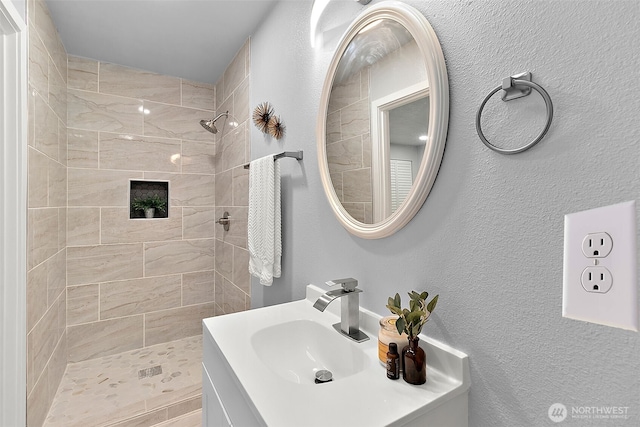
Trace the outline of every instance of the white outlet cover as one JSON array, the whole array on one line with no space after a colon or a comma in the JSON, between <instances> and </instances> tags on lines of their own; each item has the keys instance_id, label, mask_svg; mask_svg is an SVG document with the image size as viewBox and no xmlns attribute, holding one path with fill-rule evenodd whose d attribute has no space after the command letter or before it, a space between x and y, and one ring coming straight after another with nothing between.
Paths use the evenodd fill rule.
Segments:
<instances>
[{"instance_id":1,"label":"white outlet cover","mask_svg":"<svg viewBox=\"0 0 640 427\"><path fill-rule=\"evenodd\" d=\"M563 294L562 315L565 317L634 331L638 331L639 323L637 291L636 214L635 200L618 204L565 215L563 278ZM612 281L611 288L605 293L587 292L581 282L582 273L590 266L603 266L611 273ZM613 243L611 251L607 256L598 258L588 257L583 253L583 242L586 236L595 233L608 233Z\"/></svg>"}]
</instances>

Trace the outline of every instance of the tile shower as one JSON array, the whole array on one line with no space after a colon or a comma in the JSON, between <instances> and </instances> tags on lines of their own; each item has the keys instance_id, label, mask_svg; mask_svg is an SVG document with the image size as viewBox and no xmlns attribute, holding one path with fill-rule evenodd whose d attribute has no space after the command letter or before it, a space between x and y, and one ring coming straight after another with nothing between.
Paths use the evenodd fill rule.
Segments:
<instances>
[{"instance_id":1,"label":"tile shower","mask_svg":"<svg viewBox=\"0 0 640 427\"><path fill-rule=\"evenodd\" d=\"M249 41L243 46L215 86L67 55L44 4L41 0L28 2L29 32L28 261L27 306L28 342L28 426L42 425L64 375L66 381L73 365L129 353L201 334L200 319L250 308L246 222L248 198L248 172L241 166L249 160ZM169 181L170 206L167 219L129 220L129 180ZM203 130L197 123L217 111L228 111L239 124L237 128L227 127L215 136ZM225 210L231 213L232 227L227 233L215 223ZM178 400L194 397L181 395Z\"/></svg>"}]
</instances>

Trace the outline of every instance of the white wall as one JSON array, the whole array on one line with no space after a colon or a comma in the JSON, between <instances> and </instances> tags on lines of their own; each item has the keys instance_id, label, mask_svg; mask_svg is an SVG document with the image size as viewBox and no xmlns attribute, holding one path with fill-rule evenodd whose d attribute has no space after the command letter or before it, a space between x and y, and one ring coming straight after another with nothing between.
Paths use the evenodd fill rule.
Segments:
<instances>
[{"instance_id":1,"label":"white wall","mask_svg":"<svg viewBox=\"0 0 640 427\"><path fill-rule=\"evenodd\" d=\"M268 99L287 124L287 136L279 142L266 139L252 126L252 154L255 158L284 149L305 149L305 161L282 160L284 253L282 278L266 289L253 282L252 299L255 306L303 298L305 285L351 275L359 280L362 288L361 305L383 315L387 296L421 288L440 295L440 303L424 332L471 355L470 426L550 426L546 411L555 401L571 406L629 406L629 421L565 420L564 426L640 424L640 339L639 334L561 318L563 214L640 198L640 80L635 77L640 66L637 42L640 38L640 1L608 1L457 1L407 1L425 14L441 40L448 68L450 85L450 128L442 166L430 196L412 222L392 237L371 242L350 236L339 224L327 203L319 177L315 141L316 116L323 80L337 40L314 51L309 46L308 26L311 2L280 2L252 39L252 107ZM530 70L535 81L547 89L555 104L555 118L547 137L534 148L520 155L506 156L489 151L475 135L474 115L484 96L506 76ZM534 137L544 124L544 104L538 95L506 104L496 99L487 105L485 134L497 144L514 147ZM352 1L333 1L319 25L328 37L342 31L363 7Z\"/></svg>"}]
</instances>

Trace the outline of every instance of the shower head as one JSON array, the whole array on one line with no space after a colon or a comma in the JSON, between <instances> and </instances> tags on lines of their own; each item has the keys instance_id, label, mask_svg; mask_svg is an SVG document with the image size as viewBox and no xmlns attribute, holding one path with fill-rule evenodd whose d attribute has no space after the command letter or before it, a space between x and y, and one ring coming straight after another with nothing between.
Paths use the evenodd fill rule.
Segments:
<instances>
[{"instance_id":1,"label":"shower head","mask_svg":"<svg viewBox=\"0 0 640 427\"><path fill-rule=\"evenodd\" d=\"M223 116L228 117L228 111L225 112L218 115L214 118L209 120L201 120L200 123L203 128L212 133L215 134L219 131L218 130L215 126L215 122L221 117Z\"/></svg>"}]
</instances>

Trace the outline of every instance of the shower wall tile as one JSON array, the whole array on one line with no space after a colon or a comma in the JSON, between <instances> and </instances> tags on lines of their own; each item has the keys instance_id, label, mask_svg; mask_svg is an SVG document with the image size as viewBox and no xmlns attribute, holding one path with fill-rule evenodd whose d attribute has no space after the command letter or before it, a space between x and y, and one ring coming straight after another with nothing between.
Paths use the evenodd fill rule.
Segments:
<instances>
[{"instance_id":1,"label":"shower wall tile","mask_svg":"<svg viewBox=\"0 0 640 427\"><path fill-rule=\"evenodd\" d=\"M44 0L38 0L35 2L34 19L35 29L42 40L49 54L53 58L54 63L60 74L66 77L67 72L66 61L66 53L56 29Z\"/></svg>"},{"instance_id":2,"label":"shower wall tile","mask_svg":"<svg viewBox=\"0 0 640 427\"><path fill-rule=\"evenodd\" d=\"M149 313L145 315L145 344L147 346L197 335L202 333L202 319L214 316L214 302L205 304L195 305Z\"/></svg>"},{"instance_id":3,"label":"shower wall tile","mask_svg":"<svg viewBox=\"0 0 640 427\"><path fill-rule=\"evenodd\" d=\"M365 214L364 203L352 203L342 202L343 206L345 209L356 221L365 222Z\"/></svg>"},{"instance_id":4,"label":"shower wall tile","mask_svg":"<svg viewBox=\"0 0 640 427\"><path fill-rule=\"evenodd\" d=\"M223 211L228 211L231 219L231 226L228 232L219 226L215 226L216 246L216 270L215 274L214 311L215 315L219 315L248 309L250 305L250 281L248 272L247 231L247 218L249 199L249 170L243 167L251 158L250 129L251 125L250 86L250 40L247 40L216 85L216 107L218 111L229 111L240 125L236 127L227 126L216 135L217 153L215 158L216 178L216 218L222 217Z\"/></svg>"},{"instance_id":5,"label":"shower wall tile","mask_svg":"<svg viewBox=\"0 0 640 427\"><path fill-rule=\"evenodd\" d=\"M183 79L181 83L182 93L182 106L206 110L215 110L215 87L210 84L192 81Z\"/></svg>"},{"instance_id":6,"label":"shower wall tile","mask_svg":"<svg viewBox=\"0 0 640 427\"><path fill-rule=\"evenodd\" d=\"M211 111L157 103L149 101L144 101L144 108L149 110L149 114L144 114L144 125L145 135L169 138L173 138L213 142L213 134L204 130L199 123L202 119L210 118Z\"/></svg>"},{"instance_id":7,"label":"shower wall tile","mask_svg":"<svg viewBox=\"0 0 640 427\"><path fill-rule=\"evenodd\" d=\"M71 247L67 247L67 285L72 285L138 278L143 277L143 244L125 244Z\"/></svg>"},{"instance_id":8,"label":"shower wall tile","mask_svg":"<svg viewBox=\"0 0 640 427\"><path fill-rule=\"evenodd\" d=\"M181 305L181 276L177 275L100 283L100 319L107 319L178 307Z\"/></svg>"},{"instance_id":9,"label":"shower wall tile","mask_svg":"<svg viewBox=\"0 0 640 427\"><path fill-rule=\"evenodd\" d=\"M170 182L170 204L175 207L180 206L215 206L215 175L189 174L173 174L165 173L145 172L144 177L151 180L166 180Z\"/></svg>"},{"instance_id":10,"label":"shower wall tile","mask_svg":"<svg viewBox=\"0 0 640 427\"><path fill-rule=\"evenodd\" d=\"M54 303L66 289L66 250L63 249L44 263L47 263L47 303L50 308Z\"/></svg>"},{"instance_id":11,"label":"shower wall tile","mask_svg":"<svg viewBox=\"0 0 640 427\"><path fill-rule=\"evenodd\" d=\"M28 214L27 242L28 252L28 268L30 269L41 263L58 252L58 209L54 208L39 208L37 209L29 209Z\"/></svg>"},{"instance_id":12,"label":"shower wall tile","mask_svg":"<svg viewBox=\"0 0 640 427\"><path fill-rule=\"evenodd\" d=\"M66 365L66 270L67 138L66 125L67 115L66 80L67 74L66 53L49 15L47 4L43 0L29 1L28 51L29 57L27 120L27 136L28 154L27 171L28 181L27 252L26 319L28 332L26 337L27 349L27 419L30 426L42 425Z\"/></svg>"},{"instance_id":13,"label":"shower wall tile","mask_svg":"<svg viewBox=\"0 0 640 427\"><path fill-rule=\"evenodd\" d=\"M347 108L341 110L341 123L342 137L346 139L357 136L370 132L370 121L369 102L365 99L351 105Z\"/></svg>"},{"instance_id":14,"label":"shower wall tile","mask_svg":"<svg viewBox=\"0 0 640 427\"><path fill-rule=\"evenodd\" d=\"M183 207L182 212L183 219L182 226L183 226L182 235L184 239L210 238L214 238L216 227L221 227L216 222L218 218L214 207L197 207L193 208L189 207Z\"/></svg>"},{"instance_id":15,"label":"shower wall tile","mask_svg":"<svg viewBox=\"0 0 640 427\"><path fill-rule=\"evenodd\" d=\"M51 158L57 160L59 155L58 140L58 118L54 112L43 97L37 94L35 97L35 119L34 140L35 148Z\"/></svg>"},{"instance_id":16,"label":"shower wall tile","mask_svg":"<svg viewBox=\"0 0 640 427\"><path fill-rule=\"evenodd\" d=\"M99 80L100 93L110 94L129 97L161 102L176 105L180 105L181 88L181 79L114 64L102 62L100 63Z\"/></svg>"},{"instance_id":17,"label":"shower wall tile","mask_svg":"<svg viewBox=\"0 0 640 427\"><path fill-rule=\"evenodd\" d=\"M353 74L345 81L337 85L334 85L331 92L328 107L328 112L330 113L346 107L355 103L361 99L361 88L360 73Z\"/></svg>"},{"instance_id":18,"label":"shower wall tile","mask_svg":"<svg viewBox=\"0 0 640 427\"><path fill-rule=\"evenodd\" d=\"M215 239L202 239L198 240L187 240L145 243L145 249L144 253L145 263L145 276L155 276L206 270L210 270L214 267Z\"/></svg>"},{"instance_id":19,"label":"shower wall tile","mask_svg":"<svg viewBox=\"0 0 640 427\"><path fill-rule=\"evenodd\" d=\"M215 260L215 270L220 274L227 279L231 281L232 280L233 266L233 246L224 242L220 240L216 239L215 242L216 257Z\"/></svg>"},{"instance_id":20,"label":"shower wall tile","mask_svg":"<svg viewBox=\"0 0 640 427\"><path fill-rule=\"evenodd\" d=\"M176 139L154 138L116 134L101 132L99 138L99 156L101 169L139 170L150 171L180 172L181 141Z\"/></svg>"},{"instance_id":21,"label":"shower wall tile","mask_svg":"<svg viewBox=\"0 0 640 427\"><path fill-rule=\"evenodd\" d=\"M59 149L58 161L66 167L68 162L67 160L68 150L68 133L67 129L66 124L59 120L58 123L58 151Z\"/></svg>"},{"instance_id":22,"label":"shower wall tile","mask_svg":"<svg viewBox=\"0 0 640 427\"><path fill-rule=\"evenodd\" d=\"M68 205L77 207L80 206L119 206L124 207L129 205L128 193L130 179L143 179L143 172L132 172L104 170L68 168Z\"/></svg>"},{"instance_id":23,"label":"shower wall tile","mask_svg":"<svg viewBox=\"0 0 640 427\"><path fill-rule=\"evenodd\" d=\"M228 98L245 78L246 72L245 68L246 62L246 56L248 52L248 43L246 42L241 48L228 66L224 73L224 99Z\"/></svg>"},{"instance_id":24,"label":"shower wall tile","mask_svg":"<svg viewBox=\"0 0 640 427\"><path fill-rule=\"evenodd\" d=\"M215 193L216 197L215 202L216 206L227 206L232 205L232 198L233 196L232 191L228 191L232 186L233 174L232 170L227 170L216 175L216 183L215 181L216 189Z\"/></svg>"},{"instance_id":25,"label":"shower wall tile","mask_svg":"<svg viewBox=\"0 0 640 427\"><path fill-rule=\"evenodd\" d=\"M50 72L49 75L49 104L57 116L66 124L67 120L67 91L65 79L60 74L60 73L54 66L52 60L49 67Z\"/></svg>"},{"instance_id":26,"label":"shower wall tile","mask_svg":"<svg viewBox=\"0 0 640 427\"><path fill-rule=\"evenodd\" d=\"M372 202L371 171L370 167L351 171L347 171L343 173L343 183L344 201L348 203L353 202Z\"/></svg>"},{"instance_id":27,"label":"shower wall tile","mask_svg":"<svg viewBox=\"0 0 640 427\"><path fill-rule=\"evenodd\" d=\"M238 166L233 169L233 176L232 185L233 199L232 204L235 206L248 206L249 184L249 170L244 168L244 166Z\"/></svg>"},{"instance_id":28,"label":"shower wall tile","mask_svg":"<svg viewBox=\"0 0 640 427\"><path fill-rule=\"evenodd\" d=\"M35 32L31 32L29 36L29 81L34 89L44 96L48 96L48 65L49 58L46 49L39 36Z\"/></svg>"},{"instance_id":29,"label":"shower wall tile","mask_svg":"<svg viewBox=\"0 0 640 427\"><path fill-rule=\"evenodd\" d=\"M94 131L79 129L68 129L68 151L67 153L68 167L83 168L92 168L96 169L99 167L98 160L98 132Z\"/></svg>"},{"instance_id":30,"label":"shower wall tile","mask_svg":"<svg viewBox=\"0 0 640 427\"><path fill-rule=\"evenodd\" d=\"M230 228L227 232L221 227L216 228L216 238L234 246L246 249L247 247L248 225L248 207L240 206L216 207L217 217L221 217L224 211L228 211L232 222Z\"/></svg>"},{"instance_id":31,"label":"shower wall tile","mask_svg":"<svg viewBox=\"0 0 640 427\"><path fill-rule=\"evenodd\" d=\"M46 313L47 307L47 298L43 297L47 294L47 263L44 262L27 272L27 282L26 295L28 311L27 312L27 331L31 331L39 319Z\"/></svg>"},{"instance_id":32,"label":"shower wall tile","mask_svg":"<svg viewBox=\"0 0 640 427\"><path fill-rule=\"evenodd\" d=\"M325 133L326 131L326 141L327 145L342 140L341 127L341 123L340 110L327 114Z\"/></svg>"},{"instance_id":33,"label":"shower wall tile","mask_svg":"<svg viewBox=\"0 0 640 427\"><path fill-rule=\"evenodd\" d=\"M67 289L67 325L73 325L99 321L99 284L88 284L90 285L70 286Z\"/></svg>"},{"instance_id":34,"label":"shower wall tile","mask_svg":"<svg viewBox=\"0 0 640 427\"><path fill-rule=\"evenodd\" d=\"M244 164L248 162L248 156L246 152L246 122L241 124L222 138L222 143L219 149L221 156L220 168L218 170L222 172L227 170Z\"/></svg>"},{"instance_id":35,"label":"shower wall tile","mask_svg":"<svg viewBox=\"0 0 640 427\"><path fill-rule=\"evenodd\" d=\"M330 173L340 172L362 168L363 160L362 140L360 136L357 136L352 138L329 144L327 144L326 149Z\"/></svg>"},{"instance_id":36,"label":"shower wall tile","mask_svg":"<svg viewBox=\"0 0 640 427\"><path fill-rule=\"evenodd\" d=\"M137 315L79 325L69 326L67 330L69 361L72 363L122 352L143 347L143 315Z\"/></svg>"},{"instance_id":37,"label":"shower wall tile","mask_svg":"<svg viewBox=\"0 0 640 427\"><path fill-rule=\"evenodd\" d=\"M67 227L67 243L71 246L96 245L100 243L100 235L101 217L100 208L68 208L67 215L68 224Z\"/></svg>"},{"instance_id":38,"label":"shower wall tile","mask_svg":"<svg viewBox=\"0 0 640 427\"><path fill-rule=\"evenodd\" d=\"M43 154L39 151L29 146L28 151L28 207L32 208L48 206L48 157Z\"/></svg>"},{"instance_id":39,"label":"shower wall tile","mask_svg":"<svg viewBox=\"0 0 640 427\"><path fill-rule=\"evenodd\" d=\"M58 321L60 298L58 298L51 306L40 320L29 333L27 337L27 389L29 393L38 379L45 371L48 362L55 349L58 342L62 335Z\"/></svg>"},{"instance_id":40,"label":"shower wall tile","mask_svg":"<svg viewBox=\"0 0 640 427\"><path fill-rule=\"evenodd\" d=\"M234 245L233 252L233 273L232 280L235 285L248 295L250 294L250 275L247 267L249 264L249 251Z\"/></svg>"},{"instance_id":41,"label":"shower wall tile","mask_svg":"<svg viewBox=\"0 0 640 427\"><path fill-rule=\"evenodd\" d=\"M238 86L233 94L234 104L234 118L240 123L246 122L249 118L250 104L250 95L249 91L250 85L249 77L246 77Z\"/></svg>"},{"instance_id":42,"label":"shower wall tile","mask_svg":"<svg viewBox=\"0 0 640 427\"><path fill-rule=\"evenodd\" d=\"M53 399L66 369L67 361L67 345L66 332L63 332L62 336L51 357L49 364L48 363L46 374L48 378L48 386L49 388L48 393L51 399Z\"/></svg>"},{"instance_id":43,"label":"shower wall tile","mask_svg":"<svg viewBox=\"0 0 640 427\"><path fill-rule=\"evenodd\" d=\"M49 198L48 205L52 207L67 207L67 168L56 160L49 159L48 164L48 176Z\"/></svg>"},{"instance_id":44,"label":"shower wall tile","mask_svg":"<svg viewBox=\"0 0 640 427\"><path fill-rule=\"evenodd\" d=\"M205 142L182 140L182 172L184 173L215 174L216 145L211 142Z\"/></svg>"},{"instance_id":45,"label":"shower wall tile","mask_svg":"<svg viewBox=\"0 0 640 427\"><path fill-rule=\"evenodd\" d=\"M73 89L78 89L96 92L98 91L98 78L99 62L94 60L70 55L68 58L68 88Z\"/></svg>"},{"instance_id":46,"label":"shower wall tile","mask_svg":"<svg viewBox=\"0 0 640 427\"><path fill-rule=\"evenodd\" d=\"M101 209L101 244L145 242L172 240L178 240L182 238L182 208L170 208L168 218L150 220L142 219L129 219L130 212L129 208L105 208Z\"/></svg>"},{"instance_id":47,"label":"shower wall tile","mask_svg":"<svg viewBox=\"0 0 640 427\"><path fill-rule=\"evenodd\" d=\"M66 225L67 221L67 207L59 207L58 210L58 249L61 250L67 246L67 237L66 239L67 229Z\"/></svg>"},{"instance_id":48,"label":"shower wall tile","mask_svg":"<svg viewBox=\"0 0 640 427\"><path fill-rule=\"evenodd\" d=\"M49 393L50 388L47 375L42 375L37 383L28 389L27 408L27 426L42 426L46 418L53 397Z\"/></svg>"},{"instance_id":49,"label":"shower wall tile","mask_svg":"<svg viewBox=\"0 0 640 427\"><path fill-rule=\"evenodd\" d=\"M143 113L139 110L143 104L141 100L117 96L90 92L73 89L68 89L68 123L69 127L89 130L128 133L143 135Z\"/></svg>"},{"instance_id":50,"label":"shower wall tile","mask_svg":"<svg viewBox=\"0 0 640 427\"><path fill-rule=\"evenodd\" d=\"M233 313L246 310L247 308L246 300L247 296L244 292L237 287L231 282L225 278L222 285L223 289L223 301L222 308L226 314Z\"/></svg>"},{"instance_id":51,"label":"shower wall tile","mask_svg":"<svg viewBox=\"0 0 640 427\"><path fill-rule=\"evenodd\" d=\"M182 274L182 301L183 305L189 305L207 302L213 302L215 297L214 288L215 290L215 284L214 271L213 270Z\"/></svg>"}]
</instances>

